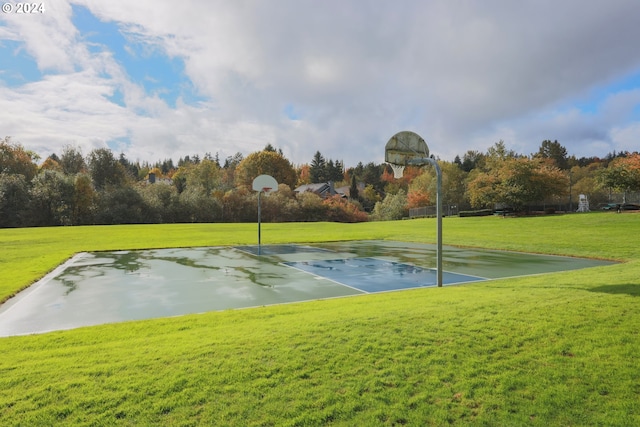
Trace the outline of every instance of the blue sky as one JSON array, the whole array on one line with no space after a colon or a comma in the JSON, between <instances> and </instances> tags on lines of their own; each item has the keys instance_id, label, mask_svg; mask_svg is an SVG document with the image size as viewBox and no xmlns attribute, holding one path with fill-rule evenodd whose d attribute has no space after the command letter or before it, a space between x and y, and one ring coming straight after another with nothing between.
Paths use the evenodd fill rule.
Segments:
<instances>
[{"instance_id":1,"label":"blue sky","mask_svg":"<svg viewBox=\"0 0 640 427\"><path fill-rule=\"evenodd\" d=\"M310 162L316 150L351 167L358 162L383 162L385 141L399 130L414 130L426 139L432 152L447 161L470 150L484 151L500 139L511 149L524 154L534 153L545 139L558 140L573 156L603 156L610 152L640 150L640 25L640 4L635 1L587 2L575 0L520 2L492 0L478 4L440 0L392 2L286 0L234 2L222 1L203 2L126 1L59 0L46 6L45 12L31 15L3 14L0 18L0 136L9 136L45 157L72 144L87 154L94 148L108 147L133 159L151 161L216 151L221 158L261 150L267 143L280 148L295 165Z\"/></svg>"}]
</instances>

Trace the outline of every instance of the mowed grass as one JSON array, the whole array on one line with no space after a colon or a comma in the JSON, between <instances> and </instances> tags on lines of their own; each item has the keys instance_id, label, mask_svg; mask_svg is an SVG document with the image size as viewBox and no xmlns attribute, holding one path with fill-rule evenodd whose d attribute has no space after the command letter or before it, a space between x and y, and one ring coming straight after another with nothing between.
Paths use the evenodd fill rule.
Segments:
<instances>
[{"instance_id":1,"label":"mowed grass","mask_svg":"<svg viewBox=\"0 0 640 427\"><path fill-rule=\"evenodd\" d=\"M451 287L425 289L108 325L31 336L0 338L0 425L348 425L640 425L640 302L640 214L597 213L533 218L444 218L444 244L616 259L626 262L612 266ZM0 260L1 294L5 299L78 251L256 243L255 224L213 224L205 225L121 226L0 230ZM374 239L434 242L435 220L421 220L356 224L263 224L263 243Z\"/></svg>"}]
</instances>

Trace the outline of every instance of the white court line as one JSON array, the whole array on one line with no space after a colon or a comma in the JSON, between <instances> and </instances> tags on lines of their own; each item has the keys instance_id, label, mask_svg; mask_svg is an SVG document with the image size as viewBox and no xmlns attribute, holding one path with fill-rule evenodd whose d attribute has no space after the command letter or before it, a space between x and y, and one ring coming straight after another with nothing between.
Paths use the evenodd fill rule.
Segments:
<instances>
[{"instance_id":1,"label":"white court line","mask_svg":"<svg viewBox=\"0 0 640 427\"><path fill-rule=\"evenodd\" d=\"M289 265L283 262L279 263L285 266L313 276L319 279L321 279L329 281L337 284L357 291L366 294L370 294L370 292L365 291L343 283L337 281L333 279L310 272L300 268ZM299 261L302 262L310 262L308 261Z\"/></svg>"}]
</instances>

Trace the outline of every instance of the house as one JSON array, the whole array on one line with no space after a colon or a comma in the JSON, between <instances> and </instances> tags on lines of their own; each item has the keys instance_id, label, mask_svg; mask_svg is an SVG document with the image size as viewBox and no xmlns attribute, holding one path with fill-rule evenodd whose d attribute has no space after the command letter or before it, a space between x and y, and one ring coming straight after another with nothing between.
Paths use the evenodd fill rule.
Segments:
<instances>
[{"instance_id":1,"label":"house","mask_svg":"<svg viewBox=\"0 0 640 427\"><path fill-rule=\"evenodd\" d=\"M336 195L340 195L342 198L347 196L343 193L335 190L333 181L331 181L324 183L318 183L301 185L294 190L294 192L299 193L303 193L308 191L312 192L316 194L324 199Z\"/></svg>"},{"instance_id":2,"label":"house","mask_svg":"<svg viewBox=\"0 0 640 427\"><path fill-rule=\"evenodd\" d=\"M351 190L350 185L349 186L345 186L341 187L335 189L337 193L349 198L351 197L350 190ZM361 196L362 195L365 189L365 184L362 182L358 182L357 185L358 192Z\"/></svg>"}]
</instances>

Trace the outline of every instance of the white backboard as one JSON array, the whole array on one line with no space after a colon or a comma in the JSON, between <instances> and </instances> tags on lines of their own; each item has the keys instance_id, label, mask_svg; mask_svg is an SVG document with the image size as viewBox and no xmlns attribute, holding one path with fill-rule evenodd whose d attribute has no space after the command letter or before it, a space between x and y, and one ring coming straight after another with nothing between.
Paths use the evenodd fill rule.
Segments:
<instances>
[{"instance_id":1,"label":"white backboard","mask_svg":"<svg viewBox=\"0 0 640 427\"><path fill-rule=\"evenodd\" d=\"M278 187L278 183L272 176L263 174L258 176L253 180L252 187L253 191L262 191L266 193L277 191Z\"/></svg>"}]
</instances>

